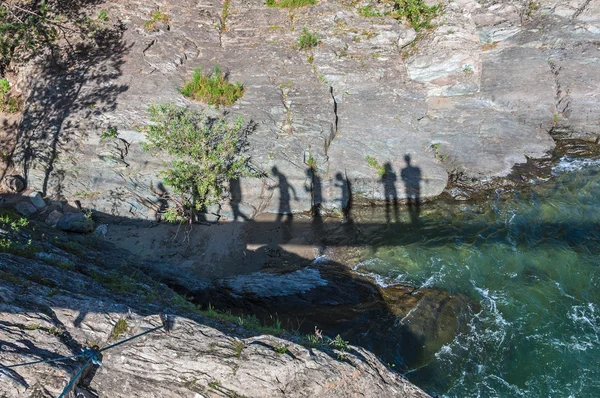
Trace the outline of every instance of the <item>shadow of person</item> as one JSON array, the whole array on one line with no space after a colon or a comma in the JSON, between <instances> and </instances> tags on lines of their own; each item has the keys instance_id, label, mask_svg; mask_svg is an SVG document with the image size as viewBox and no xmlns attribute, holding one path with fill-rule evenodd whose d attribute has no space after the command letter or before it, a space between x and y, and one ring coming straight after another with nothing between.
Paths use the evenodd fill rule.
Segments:
<instances>
[{"instance_id":1,"label":"shadow of person","mask_svg":"<svg viewBox=\"0 0 600 398\"><path fill-rule=\"evenodd\" d=\"M283 240L285 243L291 239L291 228L293 216L291 209L290 202L291 197L290 192L293 193L294 200L298 200L297 194L293 186L289 184L286 177L275 166L271 169L273 176L278 178L278 184L268 189L270 190L279 189L279 206L276 221L278 223L282 223L284 216L286 218L284 223Z\"/></svg>"},{"instance_id":2,"label":"shadow of person","mask_svg":"<svg viewBox=\"0 0 600 398\"><path fill-rule=\"evenodd\" d=\"M399 213L397 192L395 184L397 180L397 175L393 171L391 163L387 162L384 166L384 173L380 181L381 181L384 186L384 192L386 212L386 220L389 224L391 220L391 207L393 207L394 217L395 222L399 222Z\"/></svg>"},{"instance_id":3,"label":"shadow of person","mask_svg":"<svg viewBox=\"0 0 600 398\"><path fill-rule=\"evenodd\" d=\"M319 254L321 254L324 249L322 242L323 238L323 222L321 214L322 198L322 185L321 178L314 169L309 167L306 171L306 175L309 181L309 185L305 185L305 191L310 193L311 197L311 206L312 224L311 226L313 238L312 237L313 243L319 244Z\"/></svg>"},{"instance_id":4,"label":"shadow of person","mask_svg":"<svg viewBox=\"0 0 600 398\"><path fill-rule=\"evenodd\" d=\"M345 223L351 224L352 220L351 211L353 202L352 193L352 189L351 184L349 180L343 176L341 172L336 173L336 182L335 186L341 188L341 197L339 198L343 216Z\"/></svg>"},{"instance_id":5,"label":"shadow of person","mask_svg":"<svg viewBox=\"0 0 600 398\"><path fill-rule=\"evenodd\" d=\"M407 153L404 158L406 165L401 171L401 178L405 186L408 209L412 224L418 223L420 211L420 184L422 177L420 168L411 165L411 157Z\"/></svg>"},{"instance_id":6,"label":"shadow of person","mask_svg":"<svg viewBox=\"0 0 600 398\"><path fill-rule=\"evenodd\" d=\"M245 221L247 221L250 219L240 211L239 206L242 200L242 193L239 178L233 178L229 180L230 204L233 214L233 221L237 221L239 217L240 218Z\"/></svg>"}]
</instances>

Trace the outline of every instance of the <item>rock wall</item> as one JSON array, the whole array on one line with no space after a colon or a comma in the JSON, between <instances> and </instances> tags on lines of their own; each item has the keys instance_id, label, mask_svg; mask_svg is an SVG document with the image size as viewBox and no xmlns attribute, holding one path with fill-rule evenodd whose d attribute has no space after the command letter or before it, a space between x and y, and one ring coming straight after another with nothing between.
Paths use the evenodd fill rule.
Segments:
<instances>
[{"instance_id":1,"label":"rock wall","mask_svg":"<svg viewBox=\"0 0 600 398\"><path fill-rule=\"evenodd\" d=\"M232 1L227 17L223 19L223 2L210 0L195 2L175 0L168 3L130 0L103 3L112 23L123 21L116 34L102 46L93 47L62 68L29 66L22 71L21 87L29 96L17 140L22 154L16 170L25 174L31 188L116 215L152 218L165 195L157 175L165 159L158 159L140 149L144 137L137 129L148 121L146 109L150 103L172 102L197 109L206 107L187 100L177 90L197 66L209 71L216 63L229 73L230 80L244 83L246 95L233 106L207 110L212 114L227 112L231 117L240 115L256 124L250 147L254 165L268 177L242 181L241 211L248 216L281 210L277 177L270 172L274 165L287 179L298 199L290 202L291 211L307 211L311 206L311 181L306 172L309 157L315 159L323 191L315 199L327 209L341 208L341 180L351 182L355 200L380 201L391 194L403 200L412 183L401 175L409 155L422 199L435 197L445 189L449 175L481 180L508 175L515 164L547 156L555 147L550 132L594 139L600 134L599 108L600 4L597 0L545 0L540 2L456 0L443 4L443 13L434 20L435 29L415 40L416 33L390 17L361 17L355 5L338 1L320 1L313 6L289 10L265 7L262 0ZM298 51L297 39L304 27L320 36L320 43L314 50ZM375 169L367 164L366 157L373 156L380 164L389 163L395 177L383 185ZM143 28L152 11L158 8L170 18L151 33ZM100 141L100 134L110 126L118 127L119 137ZM232 212L225 199L222 209L211 209L231 218Z\"/></svg>"}]
</instances>

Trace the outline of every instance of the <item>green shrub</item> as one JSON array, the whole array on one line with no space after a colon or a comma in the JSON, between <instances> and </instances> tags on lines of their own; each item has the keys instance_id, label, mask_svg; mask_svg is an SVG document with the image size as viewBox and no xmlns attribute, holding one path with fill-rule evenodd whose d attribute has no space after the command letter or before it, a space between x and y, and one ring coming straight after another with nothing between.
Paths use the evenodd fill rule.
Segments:
<instances>
[{"instance_id":1,"label":"green shrub","mask_svg":"<svg viewBox=\"0 0 600 398\"><path fill-rule=\"evenodd\" d=\"M194 73L191 81L187 82L180 91L185 96L210 105L232 105L235 101L243 96L245 90L241 83L232 83L228 82L227 77L217 64L211 74L206 75L202 73L201 68L197 68Z\"/></svg>"},{"instance_id":2,"label":"green shrub","mask_svg":"<svg viewBox=\"0 0 600 398\"><path fill-rule=\"evenodd\" d=\"M0 113L18 113L22 108L22 101L20 98L11 96L10 93L10 84L6 78L2 78L0 81Z\"/></svg>"},{"instance_id":3,"label":"green shrub","mask_svg":"<svg viewBox=\"0 0 600 398\"><path fill-rule=\"evenodd\" d=\"M12 232L18 232L24 227L28 226L29 222L26 218L19 215L12 210L8 209L0 209L0 225L4 228L8 228Z\"/></svg>"},{"instance_id":4,"label":"green shrub","mask_svg":"<svg viewBox=\"0 0 600 398\"><path fill-rule=\"evenodd\" d=\"M303 28L303 29L302 33L298 39L298 45L299 49L303 50L312 48L317 46L319 42L319 37L315 34L310 32L307 28Z\"/></svg>"},{"instance_id":5,"label":"green shrub","mask_svg":"<svg viewBox=\"0 0 600 398\"><path fill-rule=\"evenodd\" d=\"M148 142L143 146L147 150L166 152L174 158L167 169L160 174L168 184L180 198L172 197L178 207L169 209L165 216L168 221L194 220L196 212L205 211L207 207L215 203L222 197L225 187L229 180L252 175L249 166L249 157L243 154L247 144L247 131L243 127L243 121L240 117L235 124L230 125L223 119L210 118L204 114L170 104L151 105L149 109L152 124L143 128Z\"/></svg>"},{"instance_id":6,"label":"green shrub","mask_svg":"<svg viewBox=\"0 0 600 398\"><path fill-rule=\"evenodd\" d=\"M369 166L370 166L376 170L378 175L381 177L385 176L386 171L385 166L379 163L374 157L367 155L366 158L365 158Z\"/></svg>"},{"instance_id":7,"label":"green shrub","mask_svg":"<svg viewBox=\"0 0 600 398\"><path fill-rule=\"evenodd\" d=\"M21 58L37 53L41 47L47 47L58 38L58 30L54 21L55 17L55 12L48 7L46 0L42 0L25 4L13 4L17 2L8 2L4 1L0 2L0 74L10 62L17 57Z\"/></svg>"},{"instance_id":8,"label":"green shrub","mask_svg":"<svg viewBox=\"0 0 600 398\"><path fill-rule=\"evenodd\" d=\"M104 141L104 140L118 137L118 133L117 129L113 126L109 126L108 129L101 133L100 142Z\"/></svg>"},{"instance_id":9,"label":"green shrub","mask_svg":"<svg viewBox=\"0 0 600 398\"><path fill-rule=\"evenodd\" d=\"M97 18L100 22L101 21L105 22L109 20L108 13L106 10L102 10L98 13Z\"/></svg>"},{"instance_id":10,"label":"green shrub","mask_svg":"<svg viewBox=\"0 0 600 398\"><path fill-rule=\"evenodd\" d=\"M266 0L266 6L273 8L297 8L316 4L316 0Z\"/></svg>"},{"instance_id":11,"label":"green shrub","mask_svg":"<svg viewBox=\"0 0 600 398\"><path fill-rule=\"evenodd\" d=\"M149 20L144 23L144 27L146 31L151 32L153 32L157 30L157 26L160 22L165 23L165 24L169 22L169 18L167 14L160 11L161 10L157 10L152 12Z\"/></svg>"},{"instance_id":12,"label":"green shrub","mask_svg":"<svg viewBox=\"0 0 600 398\"><path fill-rule=\"evenodd\" d=\"M359 7L357 10L359 14L360 15L364 17L381 17L385 14L380 13L382 12L380 11L369 4L369 5L363 7Z\"/></svg>"},{"instance_id":13,"label":"green shrub","mask_svg":"<svg viewBox=\"0 0 600 398\"><path fill-rule=\"evenodd\" d=\"M412 27L417 31L423 28L431 28L431 20L436 17L440 8L440 5L429 6L422 0L395 0L394 11L392 15L399 19L404 19Z\"/></svg>"},{"instance_id":14,"label":"green shrub","mask_svg":"<svg viewBox=\"0 0 600 398\"><path fill-rule=\"evenodd\" d=\"M113 327L110 338L114 340L118 339L119 337L127 332L129 327L127 322L125 318L120 318Z\"/></svg>"},{"instance_id":15,"label":"green shrub","mask_svg":"<svg viewBox=\"0 0 600 398\"><path fill-rule=\"evenodd\" d=\"M285 354L288 350L288 346L284 344L279 344L275 346L274 349L277 354L281 355Z\"/></svg>"}]
</instances>

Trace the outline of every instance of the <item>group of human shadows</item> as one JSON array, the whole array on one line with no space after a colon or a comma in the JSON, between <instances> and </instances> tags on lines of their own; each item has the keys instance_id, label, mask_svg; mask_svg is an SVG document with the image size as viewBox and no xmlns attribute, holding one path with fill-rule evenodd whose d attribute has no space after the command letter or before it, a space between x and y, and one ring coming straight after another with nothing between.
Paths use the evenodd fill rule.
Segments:
<instances>
[{"instance_id":1,"label":"group of human shadows","mask_svg":"<svg viewBox=\"0 0 600 398\"><path fill-rule=\"evenodd\" d=\"M420 186L422 177L420 168L411 164L411 158L408 154L404 156L405 166L400 171L400 177L405 187L406 202L412 225L418 224L420 209ZM293 217L290 204L293 195L294 200L298 200L297 193L294 187L288 183L286 176L279 171L276 166L271 169L273 177L277 180L277 184L269 188L269 190L279 189L279 207L276 222L285 225L284 233L289 235ZM388 224L392 222L400 223L400 216L398 196L396 185L398 178L390 162L383 165L382 175L379 182L383 184L384 191L386 220ZM322 218L321 214L322 194L322 182L320 176L311 168L307 168L306 173L310 183L305 185L305 190L311 194L311 207L312 223L315 234L322 234ZM340 188L342 194L339 198L345 225L349 226L353 223L352 214L353 199L351 182L339 171L335 177L335 186ZM242 200L241 188L238 180L230 180L231 205L234 221L239 219L247 221L250 219L240 211L239 205Z\"/></svg>"}]
</instances>

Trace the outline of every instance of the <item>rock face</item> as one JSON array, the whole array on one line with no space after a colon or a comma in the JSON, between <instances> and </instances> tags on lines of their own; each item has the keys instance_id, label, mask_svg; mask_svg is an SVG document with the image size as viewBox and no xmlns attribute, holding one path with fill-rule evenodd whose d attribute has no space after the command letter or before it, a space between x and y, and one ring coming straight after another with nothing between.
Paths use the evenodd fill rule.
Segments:
<instances>
[{"instance_id":1,"label":"rock face","mask_svg":"<svg viewBox=\"0 0 600 398\"><path fill-rule=\"evenodd\" d=\"M385 367L374 355L363 349L352 347L337 353L326 346L321 348L307 348L296 343L292 336L279 338L253 333L235 324L220 323L190 312L177 305L182 301L163 285L133 280L120 268L116 279L110 254L87 251L85 260L44 243L44 250L51 253L39 257L39 261L0 253L0 314L2 326L0 330L0 365L5 366L31 361L76 355L82 352L84 345L103 347L162 324L157 312L166 310L172 314L169 333L160 330L102 352L102 367L92 367L73 390L78 396L143 397L211 397L224 396L273 397L353 397L357 395L392 397L428 397L425 393ZM69 360L0 370L0 395L7 397L57 397L82 366L84 360ZM57 256L70 259L59 262L55 262Z\"/></svg>"},{"instance_id":2,"label":"rock face","mask_svg":"<svg viewBox=\"0 0 600 398\"><path fill-rule=\"evenodd\" d=\"M322 202L325 209L340 208L343 182L349 181L356 200L380 201L391 195L404 199L415 184L402 176L402 170L413 170L417 176L418 194L425 199L441 194L451 174L467 180L507 176L515 164L549 155L555 146L549 132L595 139L600 133L599 73L600 10L597 2L580 0L549 0L541 3L506 0L499 2L460 0L445 4L443 14L433 21L435 28L412 43L416 33L390 17L361 17L356 9L332 0L292 11L266 7L262 0L232 2L227 14L222 13L223 2L213 0L192 3L179 0L168 2L126 0L103 3L112 21L124 21L109 42L91 49L73 64L56 71L29 65L24 69L22 87L30 99L21 124L17 148L25 148L20 164L27 168L28 184L48 195L80 199L83 205L117 215L150 218L162 207L167 190L157 190L162 161L141 150L144 137L137 128L147 122L146 107L152 103L172 102L198 109L205 106L188 101L176 91L198 66L209 71L216 63L229 73L229 79L245 84L245 96L232 106L209 111L240 115L256 124L249 148L255 167L266 172L267 178L242 180L240 206L249 216L286 209L307 211L313 202ZM297 40L304 27L320 36L320 45L309 51L298 51ZM275 165L299 198L282 207L280 180L269 171ZM170 19L149 33L143 28L152 11L159 7ZM385 184L365 159L370 155L382 165L388 163L392 178ZM306 170L311 157L316 164L321 191L312 194ZM100 134L110 126L117 128L119 136L100 141ZM227 218L234 214L225 202L220 213Z\"/></svg>"}]
</instances>

